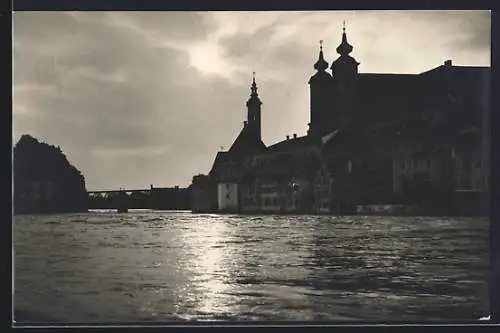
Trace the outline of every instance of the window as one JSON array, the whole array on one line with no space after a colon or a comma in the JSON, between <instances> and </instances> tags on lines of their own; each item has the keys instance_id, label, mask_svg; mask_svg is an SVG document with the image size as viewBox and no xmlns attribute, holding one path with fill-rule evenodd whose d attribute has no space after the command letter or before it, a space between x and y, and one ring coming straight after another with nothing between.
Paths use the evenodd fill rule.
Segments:
<instances>
[{"instance_id":1,"label":"window","mask_svg":"<svg viewBox=\"0 0 500 333\"><path fill-rule=\"evenodd\" d=\"M418 160L415 156L413 159L413 166L414 168L418 167Z\"/></svg>"},{"instance_id":2,"label":"window","mask_svg":"<svg viewBox=\"0 0 500 333\"><path fill-rule=\"evenodd\" d=\"M228 194L226 194L226 199L229 199L230 195Z\"/></svg>"},{"instance_id":3,"label":"window","mask_svg":"<svg viewBox=\"0 0 500 333\"><path fill-rule=\"evenodd\" d=\"M405 161L406 160L402 160L401 162L400 160L400 169L405 169L406 164Z\"/></svg>"},{"instance_id":4,"label":"window","mask_svg":"<svg viewBox=\"0 0 500 333\"><path fill-rule=\"evenodd\" d=\"M347 165L347 171L350 175L352 172L352 160L349 159Z\"/></svg>"},{"instance_id":5,"label":"window","mask_svg":"<svg viewBox=\"0 0 500 333\"><path fill-rule=\"evenodd\" d=\"M431 168L432 165L431 160L432 159L428 158L426 160L426 164L427 168Z\"/></svg>"},{"instance_id":6,"label":"window","mask_svg":"<svg viewBox=\"0 0 500 333\"><path fill-rule=\"evenodd\" d=\"M229 190L229 184L226 183L225 185L227 190L228 188Z\"/></svg>"}]
</instances>

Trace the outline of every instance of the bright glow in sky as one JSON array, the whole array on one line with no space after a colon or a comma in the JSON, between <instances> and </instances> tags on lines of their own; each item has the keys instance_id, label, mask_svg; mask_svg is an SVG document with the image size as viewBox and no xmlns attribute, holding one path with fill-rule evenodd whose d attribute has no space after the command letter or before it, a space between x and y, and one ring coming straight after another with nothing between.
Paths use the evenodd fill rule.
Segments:
<instances>
[{"instance_id":1,"label":"bright glow in sky","mask_svg":"<svg viewBox=\"0 0 500 333\"><path fill-rule=\"evenodd\" d=\"M19 12L14 14L14 95L13 122L14 140L25 132L61 148L73 164L85 174L88 189L148 188L151 183L157 186L187 186L195 173L207 173L220 146L229 147L240 131L246 115L245 103L249 96L252 72L255 71L261 99L263 140L268 145L284 139L286 135L306 133L309 120L309 89L307 83L318 55L318 40L323 39L326 60L330 63L336 58L335 48L340 42L342 21L346 19L349 42L354 46L353 56L361 63L359 72L418 73L436 67L451 58L456 65L488 66L490 62L490 13L486 11L351 11L343 12Z\"/></svg>"}]
</instances>

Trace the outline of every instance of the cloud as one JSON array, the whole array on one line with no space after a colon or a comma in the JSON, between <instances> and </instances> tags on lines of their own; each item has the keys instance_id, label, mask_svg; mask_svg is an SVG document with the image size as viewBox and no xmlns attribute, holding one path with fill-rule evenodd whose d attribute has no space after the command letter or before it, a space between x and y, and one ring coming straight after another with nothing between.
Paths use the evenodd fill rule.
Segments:
<instances>
[{"instance_id":1,"label":"cloud","mask_svg":"<svg viewBox=\"0 0 500 333\"><path fill-rule=\"evenodd\" d=\"M318 54L318 39L325 40L325 55L330 63L336 58L335 49L340 41L342 20L347 20L349 41L355 46L353 54L362 64L359 69L364 72L418 72L432 68L451 58L464 65L489 65L489 12L472 12L449 14L426 12L363 12L19 12L14 14L14 136L29 133L49 143L60 145L70 159L85 175L89 189L159 185L188 185L194 174L208 171L219 147L228 148L238 134L246 117L245 102L249 96L252 70L256 72L263 113L263 139L268 145L280 140L290 133L305 134L309 117L308 79L314 73L313 66Z\"/></svg>"}]
</instances>

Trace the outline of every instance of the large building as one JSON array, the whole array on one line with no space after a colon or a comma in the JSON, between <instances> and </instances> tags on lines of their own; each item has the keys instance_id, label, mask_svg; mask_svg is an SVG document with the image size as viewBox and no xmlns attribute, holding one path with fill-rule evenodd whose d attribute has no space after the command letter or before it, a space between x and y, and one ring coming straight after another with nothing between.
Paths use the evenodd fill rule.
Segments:
<instances>
[{"instance_id":1,"label":"large building","mask_svg":"<svg viewBox=\"0 0 500 333\"><path fill-rule=\"evenodd\" d=\"M418 207L420 211L444 214L478 214L483 212L488 181L486 167L489 162L485 147L489 106L490 80L490 67L455 67L449 59L440 66L420 74L375 74L358 72L359 63L351 54L354 48L349 44L344 27L340 44L336 49L338 56L330 66L325 59L321 44L317 61L313 66L316 72L309 80L310 94L310 120L308 134L302 137L288 137L283 141L266 147L261 138L261 105L254 76L251 88L251 95L247 102L248 116L240 133L229 150L218 152L209 175L200 182L193 181L193 188L203 200L193 200L193 211L296 213L343 213L366 212L366 207ZM461 200L476 202L463 211L455 209Z\"/></svg>"}]
</instances>

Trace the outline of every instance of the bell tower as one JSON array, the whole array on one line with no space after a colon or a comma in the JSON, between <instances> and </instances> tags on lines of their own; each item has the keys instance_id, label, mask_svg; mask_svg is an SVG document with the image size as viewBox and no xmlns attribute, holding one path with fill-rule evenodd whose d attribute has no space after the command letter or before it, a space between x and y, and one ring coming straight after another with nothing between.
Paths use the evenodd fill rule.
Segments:
<instances>
[{"instance_id":1,"label":"bell tower","mask_svg":"<svg viewBox=\"0 0 500 333\"><path fill-rule=\"evenodd\" d=\"M330 97L333 86L332 76L326 71L328 68L328 62L325 61L323 53L323 41L320 39L320 47L318 61L313 65L316 72L309 80L310 92L310 119L308 135L315 136L322 136L329 132L330 117L331 117L329 110L331 107Z\"/></svg>"},{"instance_id":2,"label":"bell tower","mask_svg":"<svg viewBox=\"0 0 500 333\"><path fill-rule=\"evenodd\" d=\"M255 72L253 72L253 79L251 87L251 94L249 99L246 104L247 108L247 125L255 135L258 140L261 140L261 107L262 103L258 96L257 87L255 80Z\"/></svg>"},{"instance_id":3,"label":"bell tower","mask_svg":"<svg viewBox=\"0 0 500 333\"><path fill-rule=\"evenodd\" d=\"M335 107L340 122L346 119L346 117L350 116L354 106L354 100L356 89L356 84L358 73L358 69L359 63L350 54L353 50L353 46L349 44L346 33L345 20L343 23L342 35L342 39L341 43L336 50L339 56L332 64L331 66L333 81L333 91Z\"/></svg>"}]
</instances>

